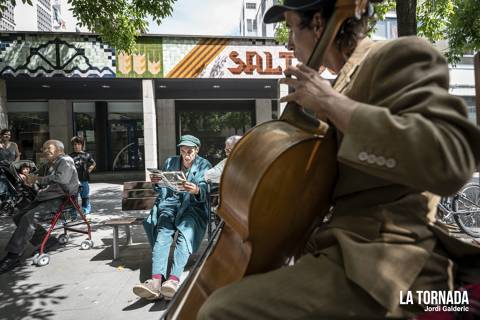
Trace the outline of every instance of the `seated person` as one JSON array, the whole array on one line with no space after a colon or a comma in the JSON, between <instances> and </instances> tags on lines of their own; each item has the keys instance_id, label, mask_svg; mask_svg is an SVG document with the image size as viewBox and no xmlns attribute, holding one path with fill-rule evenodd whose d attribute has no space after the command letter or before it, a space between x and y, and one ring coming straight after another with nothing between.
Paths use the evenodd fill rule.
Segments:
<instances>
[{"instance_id":1,"label":"seated person","mask_svg":"<svg viewBox=\"0 0 480 320\"><path fill-rule=\"evenodd\" d=\"M57 140L47 140L43 146L43 152L48 161L48 170L45 176L38 177L34 175L27 175L27 183L32 184L38 182L42 187L38 192L35 200L14 216L13 219L17 227L10 239L6 247L7 254L0 262L0 274L11 270L20 264L20 258L23 253L27 241L31 241L32 245L37 246L40 244L47 232L38 224L42 219L58 209L63 201L66 194L71 195L77 194L79 185L76 169L72 158L64 154L64 147L63 143ZM53 246L55 241L49 241Z\"/></svg>"},{"instance_id":2,"label":"seated person","mask_svg":"<svg viewBox=\"0 0 480 320\"><path fill-rule=\"evenodd\" d=\"M234 135L226 139L225 144L225 148L226 158L221 161L216 165L212 168L206 171L205 174L205 179L206 181L218 184L220 183L220 179L227 159L233 149L234 146L242 137L238 135Z\"/></svg>"},{"instance_id":3,"label":"seated person","mask_svg":"<svg viewBox=\"0 0 480 320\"><path fill-rule=\"evenodd\" d=\"M27 178L30 173L31 169L30 165L27 163L23 163L20 167L18 171L19 176L22 180L25 185L32 187L34 185L27 181Z\"/></svg>"},{"instance_id":4,"label":"seated person","mask_svg":"<svg viewBox=\"0 0 480 320\"><path fill-rule=\"evenodd\" d=\"M176 292L179 285L179 280L190 255L197 250L205 233L208 219L207 195L207 184L204 179L204 172L211 168L211 164L205 159L198 156L200 145L200 139L190 135L183 135L178 146L180 150L180 156L174 156L167 159L161 171L183 171L187 179L184 184L185 192L176 192L172 190L158 185L159 178L152 174L151 179L154 184L154 189L159 195L150 213L149 217L145 219L144 226L152 248L152 279L148 280L143 284L136 285L132 291L138 296L152 301L160 298L171 299ZM173 255L173 260L170 273L166 274L170 249L176 230L178 234Z\"/></svg>"}]
</instances>

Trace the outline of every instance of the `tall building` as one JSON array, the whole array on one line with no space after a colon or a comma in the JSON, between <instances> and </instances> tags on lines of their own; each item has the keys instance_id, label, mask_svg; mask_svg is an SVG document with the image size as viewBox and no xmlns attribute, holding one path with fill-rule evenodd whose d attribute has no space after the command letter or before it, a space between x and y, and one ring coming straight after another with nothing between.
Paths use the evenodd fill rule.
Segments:
<instances>
[{"instance_id":1,"label":"tall building","mask_svg":"<svg viewBox=\"0 0 480 320\"><path fill-rule=\"evenodd\" d=\"M78 27L76 18L74 18L67 0L32 0L32 5L26 4L20 1L14 6L8 1L7 8L2 14L0 21L0 31L40 31L83 32L89 31L87 29Z\"/></svg>"},{"instance_id":2,"label":"tall building","mask_svg":"<svg viewBox=\"0 0 480 320\"><path fill-rule=\"evenodd\" d=\"M275 31L275 24L263 24L263 17L267 9L269 8L277 2L276 0L243 0L239 27L241 36L268 37L274 37Z\"/></svg>"}]
</instances>

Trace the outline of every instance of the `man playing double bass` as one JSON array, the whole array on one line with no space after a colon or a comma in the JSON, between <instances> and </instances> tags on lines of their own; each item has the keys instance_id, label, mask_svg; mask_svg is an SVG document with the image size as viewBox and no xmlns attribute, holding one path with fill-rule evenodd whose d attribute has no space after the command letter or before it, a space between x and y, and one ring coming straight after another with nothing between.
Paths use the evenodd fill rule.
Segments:
<instances>
[{"instance_id":1,"label":"man playing double bass","mask_svg":"<svg viewBox=\"0 0 480 320\"><path fill-rule=\"evenodd\" d=\"M338 76L333 86L314 70L302 64L288 68L284 74L293 76L280 82L289 85L296 90L282 98L283 102L294 101L306 109L325 116L336 129L338 139L338 174L333 195L332 221L314 230L307 245L306 254L293 265L262 274L254 275L215 291L200 310L198 319L315 319L408 317L423 311L415 295L413 303L399 304L408 291L427 290L444 291L454 289L468 274L468 264L479 260L480 254L479 246L451 238L434 219L437 196L430 194L451 195L468 181L480 158L480 130L468 121L465 105L460 99L448 94L448 66L443 56L424 40L412 37L376 43L367 38L368 22L373 10L370 3L360 20L348 19L343 23L332 44L327 50L323 64L336 72ZM285 0L283 5L275 5L268 10L264 18L266 24L285 20L289 31L289 47L300 62L306 63L334 10L335 0ZM470 281L480 282L477 275L470 273Z\"/></svg>"}]
</instances>

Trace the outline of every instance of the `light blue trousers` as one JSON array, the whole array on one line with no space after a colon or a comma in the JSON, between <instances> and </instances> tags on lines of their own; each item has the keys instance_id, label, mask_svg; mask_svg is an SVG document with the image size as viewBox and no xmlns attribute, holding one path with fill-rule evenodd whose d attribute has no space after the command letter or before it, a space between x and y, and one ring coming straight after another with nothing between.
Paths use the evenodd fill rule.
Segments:
<instances>
[{"instance_id":1,"label":"light blue trousers","mask_svg":"<svg viewBox=\"0 0 480 320\"><path fill-rule=\"evenodd\" d=\"M167 206L159 206L159 213L158 222L156 227L157 235L153 242L152 259L152 275L156 275L160 274L166 278L170 275L173 275L179 278L183 272L186 264L190 255L190 253L188 249L187 240L184 235L180 232L178 234L174 249L172 266L170 274L167 275L168 260L171 246L175 233L177 229L174 223L176 214L179 206L171 204ZM148 233L149 231L148 226L145 222L145 228Z\"/></svg>"}]
</instances>

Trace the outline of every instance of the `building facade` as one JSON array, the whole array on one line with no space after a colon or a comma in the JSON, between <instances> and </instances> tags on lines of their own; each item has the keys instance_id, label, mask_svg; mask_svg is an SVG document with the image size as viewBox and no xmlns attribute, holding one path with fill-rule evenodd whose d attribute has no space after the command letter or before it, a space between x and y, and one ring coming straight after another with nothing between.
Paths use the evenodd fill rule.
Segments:
<instances>
[{"instance_id":1,"label":"building facade","mask_svg":"<svg viewBox=\"0 0 480 320\"><path fill-rule=\"evenodd\" d=\"M292 53L271 39L257 38L216 38L145 36L139 39L136 53L130 55L118 52L95 35L74 33L32 33L15 32L0 34L0 112L5 116L22 153L22 158L41 161L40 145L47 139L58 139L68 143L73 135L86 137L88 151L94 154L99 170L111 171L136 170L160 166L166 158L176 153L176 144L180 135L193 133L203 141L200 154L215 163L223 157L223 144L226 137L235 134L242 134L256 124L276 118L279 112L277 102L279 91L277 80L288 65L295 63Z\"/></svg>"},{"instance_id":2,"label":"building facade","mask_svg":"<svg viewBox=\"0 0 480 320\"><path fill-rule=\"evenodd\" d=\"M67 0L32 0L32 5L26 4L19 0L14 7L10 2L7 2L7 8L2 14L0 21L0 31L38 31L81 32L86 32L87 29L78 26L77 21L70 9L71 7Z\"/></svg>"},{"instance_id":3,"label":"building facade","mask_svg":"<svg viewBox=\"0 0 480 320\"><path fill-rule=\"evenodd\" d=\"M240 35L246 37L252 36L257 37L274 37L275 33L275 24L263 24L263 18L265 13L267 9L274 5L278 1L274 0L243 0L241 14L240 18L239 31Z\"/></svg>"}]
</instances>

